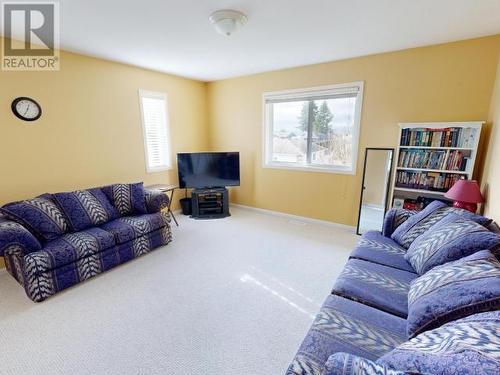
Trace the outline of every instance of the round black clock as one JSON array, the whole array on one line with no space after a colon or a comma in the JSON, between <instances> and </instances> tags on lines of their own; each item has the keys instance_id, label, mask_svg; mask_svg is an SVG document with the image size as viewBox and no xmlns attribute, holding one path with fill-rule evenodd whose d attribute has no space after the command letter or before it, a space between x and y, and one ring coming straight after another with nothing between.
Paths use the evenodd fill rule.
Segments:
<instances>
[{"instance_id":1,"label":"round black clock","mask_svg":"<svg viewBox=\"0 0 500 375\"><path fill-rule=\"evenodd\" d=\"M34 100L30 98L26 97L17 97L12 103L11 108L14 114L20 119L26 121L35 121L41 117L42 111L41 106Z\"/></svg>"}]
</instances>

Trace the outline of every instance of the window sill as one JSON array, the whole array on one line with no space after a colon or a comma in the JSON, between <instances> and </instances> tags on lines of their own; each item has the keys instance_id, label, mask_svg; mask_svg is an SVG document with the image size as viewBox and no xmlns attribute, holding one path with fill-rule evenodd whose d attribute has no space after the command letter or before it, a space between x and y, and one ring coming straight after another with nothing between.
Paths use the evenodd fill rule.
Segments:
<instances>
[{"instance_id":1,"label":"window sill","mask_svg":"<svg viewBox=\"0 0 500 375\"><path fill-rule=\"evenodd\" d=\"M344 168L338 167L340 168L335 168L316 166L298 166L275 163L265 163L262 168L269 169L277 169L297 171L321 173L340 174L355 175L356 171L353 169Z\"/></svg>"}]
</instances>

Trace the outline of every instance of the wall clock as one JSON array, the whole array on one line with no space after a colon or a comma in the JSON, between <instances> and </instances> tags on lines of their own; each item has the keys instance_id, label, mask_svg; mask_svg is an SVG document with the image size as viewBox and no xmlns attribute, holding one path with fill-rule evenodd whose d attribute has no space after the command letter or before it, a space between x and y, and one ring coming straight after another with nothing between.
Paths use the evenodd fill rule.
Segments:
<instances>
[{"instance_id":1,"label":"wall clock","mask_svg":"<svg viewBox=\"0 0 500 375\"><path fill-rule=\"evenodd\" d=\"M41 106L34 100L30 98L26 97L17 97L12 103L11 108L14 114L20 119L26 121L34 121L40 118L42 113Z\"/></svg>"}]
</instances>

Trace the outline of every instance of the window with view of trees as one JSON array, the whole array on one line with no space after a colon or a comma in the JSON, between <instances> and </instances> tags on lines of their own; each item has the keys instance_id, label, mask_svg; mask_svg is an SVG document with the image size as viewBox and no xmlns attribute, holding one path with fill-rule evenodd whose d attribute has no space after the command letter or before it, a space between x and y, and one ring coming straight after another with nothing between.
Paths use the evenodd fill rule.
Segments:
<instances>
[{"instance_id":1,"label":"window with view of trees","mask_svg":"<svg viewBox=\"0 0 500 375\"><path fill-rule=\"evenodd\" d=\"M362 82L311 89L269 93L264 94L265 112L265 167L305 169L346 173L354 173L355 169L363 86Z\"/></svg>"}]
</instances>

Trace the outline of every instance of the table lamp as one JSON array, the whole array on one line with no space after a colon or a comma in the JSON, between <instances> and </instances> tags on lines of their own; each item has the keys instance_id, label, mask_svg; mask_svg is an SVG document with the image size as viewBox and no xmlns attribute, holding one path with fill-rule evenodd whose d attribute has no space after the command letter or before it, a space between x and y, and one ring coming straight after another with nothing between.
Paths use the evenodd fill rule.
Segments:
<instances>
[{"instance_id":1,"label":"table lamp","mask_svg":"<svg viewBox=\"0 0 500 375\"><path fill-rule=\"evenodd\" d=\"M445 197L454 200L453 207L464 209L475 213L477 209L477 203L482 203L484 200L482 195L478 184L476 180L470 180L460 179L446 192Z\"/></svg>"}]
</instances>

